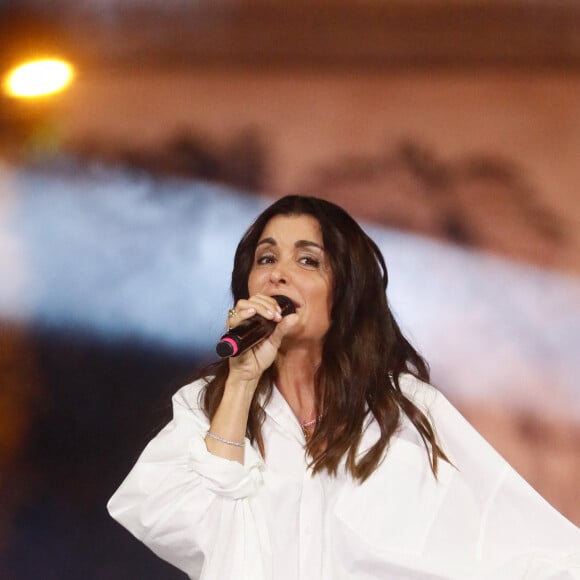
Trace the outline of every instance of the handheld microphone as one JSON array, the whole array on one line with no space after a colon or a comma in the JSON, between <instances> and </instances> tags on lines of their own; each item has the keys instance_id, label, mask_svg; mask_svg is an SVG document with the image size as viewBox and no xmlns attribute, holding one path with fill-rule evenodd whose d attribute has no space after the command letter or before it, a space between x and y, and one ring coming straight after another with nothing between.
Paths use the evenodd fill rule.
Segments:
<instances>
[{"instance_id":1,"label":"handheld microphone","mask_svg":"<svg viewBox=\"0 0 580 580\"><path fill-rule=\"evenodd\" d=\"M277 324L275 321L267 319L257 314L232 329L222 336L216 346L216 351L219 356L223 358L238 356L269 336L274 330ZM277 301L281 308L283 317L296 311L295 305L290 298L282 295L277 295L272 297Z\"/></svg>"}]
</instances>

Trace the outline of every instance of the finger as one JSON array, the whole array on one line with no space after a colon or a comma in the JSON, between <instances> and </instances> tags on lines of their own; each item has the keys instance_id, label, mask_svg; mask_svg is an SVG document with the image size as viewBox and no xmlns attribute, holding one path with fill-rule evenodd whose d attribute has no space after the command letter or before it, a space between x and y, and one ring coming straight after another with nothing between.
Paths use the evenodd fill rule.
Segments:
<instances>
[{"instance_id":1,"label":"finger","mask_svg":"<svg viewBox=\"0 0 580 580\"><path fill-rule=\"evenodd\" d=\"M281 308L277 301L273 297L261 294L257 294L250 297L249 301L253 303L258 307L264 307L267 313L271 312L275 314L276 312L281 313Z\"/></svg>"},{"instance_id":2,"label":"finger","mask_svg":"<svg viewBox=\"0 0 580 580\"><path fill-rule=\"evenodd\" d=\"M247 319L251 317L256 314L256 308L250 304L244 305L239 303L234 307L229 309L227 315L226 322L226 326L228 330L234 328Z\"/></svg>"},{"instance_id":3,"label":"finger","mask_svg":"<svg viewBox=\"0 0 580 580\"><path fill-rule=\"evenodd\" d=\"M243 310L254 308L256 313L265 318L277 321L281 320L281 308L277 302L272 297L259 294L257 294L247 299L239 300L236 305L236 309Z\"/></svg>"},{"instance_id":4,"label":"finger","mask_svg":"<svg viewBox=\"0 0 580 580\"><path fill-rule=\"evenodd\" d=\"M228 331L233 329L249 318L253 317L256 313L265 318L279 322L282 317L280 311L282 310L276 300L269 296L257 294L247 299L239 299L234 308L229 309L226 322L226 327Z\"/></svg>"}]
</instances>

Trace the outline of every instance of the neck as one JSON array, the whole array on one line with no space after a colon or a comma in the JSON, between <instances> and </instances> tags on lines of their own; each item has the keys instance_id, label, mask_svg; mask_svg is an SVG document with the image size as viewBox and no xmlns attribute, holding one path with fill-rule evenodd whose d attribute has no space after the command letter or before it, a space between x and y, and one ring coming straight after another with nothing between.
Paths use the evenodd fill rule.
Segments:
<instances>
[{"instance_id":1,"label":"neck","mask_svg":"<svg viewBox=\"0 0 580 580\"><path fill-rule=\"evenodd\" d=\"M276 360L276 377L278 389L287 402L298 419L302 424L316 417L315 375L320 363L320 357L311 350L306 349L294 349L284 352L280 352Z\"/></svg>"}]
</instances>

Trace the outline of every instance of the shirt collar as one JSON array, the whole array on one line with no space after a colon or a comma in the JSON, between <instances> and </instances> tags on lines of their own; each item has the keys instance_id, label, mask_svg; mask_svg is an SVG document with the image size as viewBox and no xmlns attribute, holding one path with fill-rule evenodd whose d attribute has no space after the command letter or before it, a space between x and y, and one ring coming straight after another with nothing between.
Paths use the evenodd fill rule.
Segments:
<instances>
[{"instance_id":1,"label":"shirt collar","mask_svg":"<svg viewBox=\"0 0 580 580\"><path fill-rule=\"evenodd\" d=\"M280 392L275 384L272 385L272 394L270 400L265 408L266 413L284 434L297 440L302 445L306 444L304 434L298 420L294 414L291 408Z\"/></svg>"}]
</instances>

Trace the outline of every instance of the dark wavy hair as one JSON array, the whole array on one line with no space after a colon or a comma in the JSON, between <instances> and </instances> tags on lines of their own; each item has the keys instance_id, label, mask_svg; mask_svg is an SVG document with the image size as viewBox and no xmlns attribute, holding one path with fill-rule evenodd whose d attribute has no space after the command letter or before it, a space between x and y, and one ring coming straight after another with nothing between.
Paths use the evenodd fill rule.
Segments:
<instances>
[{"instance_id":1,"label":"dark wavy hair","mask_svg":"<svg viewBox=\"0 0 580 580\"><path fill-rule=\"evenodd\" d=\"M424 381L429 382L428 365L403 335L389 307L386 292L388 280L387 268L380 250L350 215L337 205L318 198L301 196L286 196L269 206L254 222L243 236L236 250L231 285L234 303L241 298L248 298L248 278L253 265L256 246L266 225L273 217L306 215L314 217L320 225L326 255L332 271L333 288L332 293L331 325L324 339L321 362L315 378L316 409L324 411L305 447L314 473L324 470L335 476L342 458L346 457L346 468L356 480L364 481L379 465L404 413L414 425L423 441L435 477L439 459L448 460L437 442L433 427L424 413L402 393L399 383L401 374L409 373ZM265 418L264 407L271 396L275 374L275 364L262 375L251 406L246 433L265 456L261 427ZM223 360L205 368L201 374L212 376L205 389L202 404L204 410L211 421L221 401L229 369L228 360ZM373 415L380 429L380 436L376 443L361 456L356 456L368 414Z\"/></svg>"}]
</instances>

